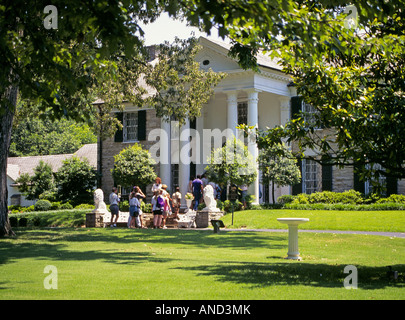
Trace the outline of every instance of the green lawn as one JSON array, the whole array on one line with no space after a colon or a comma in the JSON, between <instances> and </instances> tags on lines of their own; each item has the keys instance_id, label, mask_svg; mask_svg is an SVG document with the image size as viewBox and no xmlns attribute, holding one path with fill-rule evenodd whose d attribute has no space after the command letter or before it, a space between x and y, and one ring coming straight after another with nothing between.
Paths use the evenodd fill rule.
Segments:
<instances>
[{"instance_id":1,"label":"green lawn","mask_svg":"<svg viewBox=\"0 0 405 320\"><path fill-rule=\"evenodd\" d=\"M288 242L288 233L273 232L223 231L216 235L210 230L161 230L97 229L66 229L44 229L32 230L16 229L17 237L0 239L0 299L94 299L179 300L195 299L212 300L299 299L405 299L405 239L376 236L338 234L299 233L299 245L303 262L284 260L287 252ZM357 266L359 278L357 290L346 290L342 284L347 275L342 272L347 264ZM48 265L56 266L58 274L58 289L44 289L44 268ZM391 266L400 273L400 279L396 281L386 278L387 266Z\"/></svg>"},{"instance_id":2,"label":"green lawn","mask_svg":"<svg viewBox=\"0 0 405 320\"><path fill-rule=\"evenodd\" d=\"M303 229L316 230L340 230L363 231L398 232L405 232L405 211L340 211L318 210L247 210L234 213L234 222L232 226L232 213L225 215L222 219L228 228L266 229L286 229L287 226L277 221L277 218L296 217L309 218L309 222L299 226Z\"/></svg>"}]
</instances>

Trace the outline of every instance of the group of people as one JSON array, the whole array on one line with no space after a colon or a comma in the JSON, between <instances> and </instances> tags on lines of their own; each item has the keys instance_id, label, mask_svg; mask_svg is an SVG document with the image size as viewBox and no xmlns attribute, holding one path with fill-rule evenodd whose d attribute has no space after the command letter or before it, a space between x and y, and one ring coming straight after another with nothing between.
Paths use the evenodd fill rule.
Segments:
<instances>
[{"instance_id":1,"label":"group of people","mask_svg":"<svg viewBox=\"0 0 405 320\"><path fill-rule=\"evenodd\" d=\"M167 190L167 185L162 183L161 178L157 177L152 187L153 196L151 201L153 216L153 227L166 229L166 220L168 216L173 216L176 220L178 217L182 196L178 186L175 191L171 196ZM194 197L192 208L196 211L199 205L203 200L203 193L205 186L209 184L213 187L215 199L222 199L223 193L223 189L213 182L209 182L205 175L198 175L195 179L192 178L189 183L188 192L192 193ZM129 196L129 213L128 228L146 228L143 224L142 219L141 202L145 199L145 195L139 187L135 185ZM115 186L109 196L111 216L111 227L116 227L119 211L119 203L120 199L118 195L118 190ZM242 192L242 200L246 208L245 198L247 194L247 186L245 185L240 188ZM226 196L226 188L225 190L225 198Z\"/></svg>"},{"instance_id":2,"label":"group of people","mask_svg":"<svg viewBox=\"0 0 405 320\"><path fill-rule=\"evenodd\" d=\"M166 229L166 220L168 216L174 215L173 218L177 219L181 203L181 195L179 187L176 187L176 191L171 196L167 190L167 185L162 184L161 178L157 177L152 187L153 196L151 200L153 216L153 228L159 228Z\"/></svg>"},{"instance_id":3,"label":"group of people","mask_svg":"<svg viewBox=\"0 0 405 320\"><path fill-rule=\"evenodd\" d=\"M161 179L158 177L152 187L153 196L151 201L152 207L152 211L154 216L153 223L153 227L166 229L166 218L174 214L173 218L178 218L181 201L181 194L178 186L175 193L171 197L167 189L167 185L161 183ZM128 228L146 228L143 224L142 217L141 202L145 199L145 195L139 187L135 185L129 196L129 218L127 224ZM116 227L119 214L119 205L120 199L117 188L113 186L112 191L109 197L111 216L110 227Z\"/></svg>"},{"instance_id":4,"label":"group of people","mask_svg":"<svg viewBox=\"0 0 405 320\"><path fill-rule=\"evenodd\" d=\"M134 187L129 196L129 216L127 224L128 228L144 228L142 220L141 201L145 198L145 194L142 191L139 186L134 186ZM117 222L119 215L119 206L120 198L118 194L118 190L116 187L112 187L112 192L109 197L111 216L110 227L116 227Z\"/></svg>"}]
</instances>

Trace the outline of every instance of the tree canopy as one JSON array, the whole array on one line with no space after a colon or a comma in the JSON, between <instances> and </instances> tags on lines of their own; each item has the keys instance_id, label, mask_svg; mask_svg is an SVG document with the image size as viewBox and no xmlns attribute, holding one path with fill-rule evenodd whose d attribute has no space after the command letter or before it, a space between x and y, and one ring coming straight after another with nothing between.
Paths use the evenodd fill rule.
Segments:
<instances>
[{"instance_id":1,"label":"tree canopy","mask_svg":"<svg viewBox=\"0 0 405 320\"><path fill-rule=\"evenodd\" d=\"M261 178L264 185L272 184L272 200L275 204L275 198L274 193L275 185L282 186L294 185L300 182L301 178L301 173L297 164L297 160L285 144L275 144L260 150L258 158L259 168L261 171Z\"/></svg>"},{"instance_id":2,"label":"tree canopy","mask_svg":"<svg viewBox=\"0 0 405 320\"><path fill-rule=\"evenodd\" d=\"M347 28L348 13L345 8L350 2L345 0L333 1L328 0L316 1L268 0L257 2L234 0L213 1L209 0L155 1L96 1L84 4L79 0L66 1L56 0L52 3L57 10L57 29L47 28L43 23L47 17L42 2L15 0L2 2L0 6L0 52L3 62L0 72L0 151L1 188L0 205L0 237L9 232L7 227L7 189L5 176L10 137L18 90L22 98L41 102L43 114L51 118L66 116L76 119L89 119L88 105L94 98L92 88L101 88L106 83L122 83L126 73L119 72L119 64L127 59L137 59L146 55L142 42L143 32L138 22L152 22L162 11L185 19L188 23L208 32L215 26L221 35L231 37L233 46L231 52L243 67L257 69L256 53L260 50L278 59L292 77L299 95L320 110L319 119L339 132L332 138L339 151L334 157L329 156L333 150L331 141L323 138L319 149L325 158L333 159L342 164L349 161L378 163L385 167L388 174L404 177L402 141L397 137L403 137L403 91L404 1L358 0L355 5L358 28ZM287 135L291 139L301 139L304 149L315 145L306 138L314 127L303 126L301 121L293 121L285 128L270 133L275 140ZM104 93L104 97L112 104L119 95ZM140 97L143 91L132 92L132 98Z\"/></svg>"},{"instance_id":3,"label":"tree canopy","mask_svg":"<svg viewBox=\"0 0 405 320\"><path fill-rule=\"evenodd\" d=\"M143 187L153 182L156 178L156 174L154 170L154 166L156 163L147 150L144 150L140 144L135 143L134 145L124 149L118 154L114 156L114 167L111 172L114 180L116 184L126 187L132 187L136 185Z\"/></svg>"},{"instance_id":4,"label":"tree canopy","mask_svg":"<svg viewBox=\"0 0 405 320\"><path fill-rule=\"evenodd\" d=\"M242 141L234 137L232 138L228 138L224 146L213 150L208 160L208 165L206 168L206 175L209 180L222 185L227 185L228 183L238 185L249 185L254 182L257 177L256 166L256 162L252 155Z\"/></svg>"}]
</instances>

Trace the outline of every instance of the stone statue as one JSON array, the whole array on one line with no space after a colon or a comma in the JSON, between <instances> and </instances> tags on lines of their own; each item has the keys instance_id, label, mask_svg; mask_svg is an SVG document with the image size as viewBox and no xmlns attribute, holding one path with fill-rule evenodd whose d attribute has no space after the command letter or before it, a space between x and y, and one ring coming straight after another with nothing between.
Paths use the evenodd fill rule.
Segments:
<instances>
[{"instance_id":1,"label":"stone statue","mask_svg":"<svg viewBox=\"0 0 405 320\"><path fill-rule=\"evenodd\" d=\"M102 190L100 189L96 189L94 192L94 197L95 209L91 212L94 213L99 213L103 214L108 212L106 205L104 201L104 194Z\"/></svg>"},{"instance_id":2,"label":"stone statue","mask_svg":"<svg viewBox=\"0 0 405 320\"><path fill-rule=\"evenodd\" d=\"M220 212L220 209L216 207L217 204L214 195L214 191L212 186L211 185L207 185L204 189L203 192L204 202L206 206L205 208L200 211L216 212Z\"/></svg>"}]
</instances>

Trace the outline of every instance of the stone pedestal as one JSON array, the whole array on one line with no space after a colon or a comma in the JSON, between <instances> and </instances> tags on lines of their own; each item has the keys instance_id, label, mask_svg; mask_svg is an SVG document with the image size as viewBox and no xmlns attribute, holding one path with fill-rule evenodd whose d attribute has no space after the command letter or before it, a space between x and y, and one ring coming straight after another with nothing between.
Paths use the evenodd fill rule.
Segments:
<instances>
[{"instance_id":1,"label":"stone pedestal","mask_svg":"<svg viewBox=\"0 0 405 320\"><path fill-rule=\"evenodd\" d=\"M207 228L209 225L209 212L207 211L197 211L196 217L195 219L196 227L199 228Z\"/></svg>"},{"instance_id":2,"label":"stone pedestal","mask_svg":"<svg viewBox=\"0 0 405 320\"><path fill-rule=\"evenodd\" d=\"M288 249L287 258L285 259L297 260L301 260L301 257L299 256L298 243L298 225L309 221L309 219L305 218L279 218L277 219L280 223L284 223L288 225L289 235Z\"/></svg>"},{"instance_id":3,"label":"stone pedestal","mask_svg":"<svg viewBox=\"0 0 405 320\"><path fill-rule=\"evenodd\" d=\"M102 227L103 225L103 217L102 219L103 214L99 213L92 212L90 213L86 213L86 228L98 227Z\"/></svg>"},{"instance_id":4,"label":"stone pedestal","mask_svg":"<svg viewBox=\"0 0 405 320\"><path fill-rule=\"evenodd\" d=\"M211 219L212 220L218 220L223 216L223 212L219 211L216 211L212 212L205 210L201 210L203 211L197 211L195 222L197 228L205 228L209 227Z\"/></svg>"}]
</instances>

